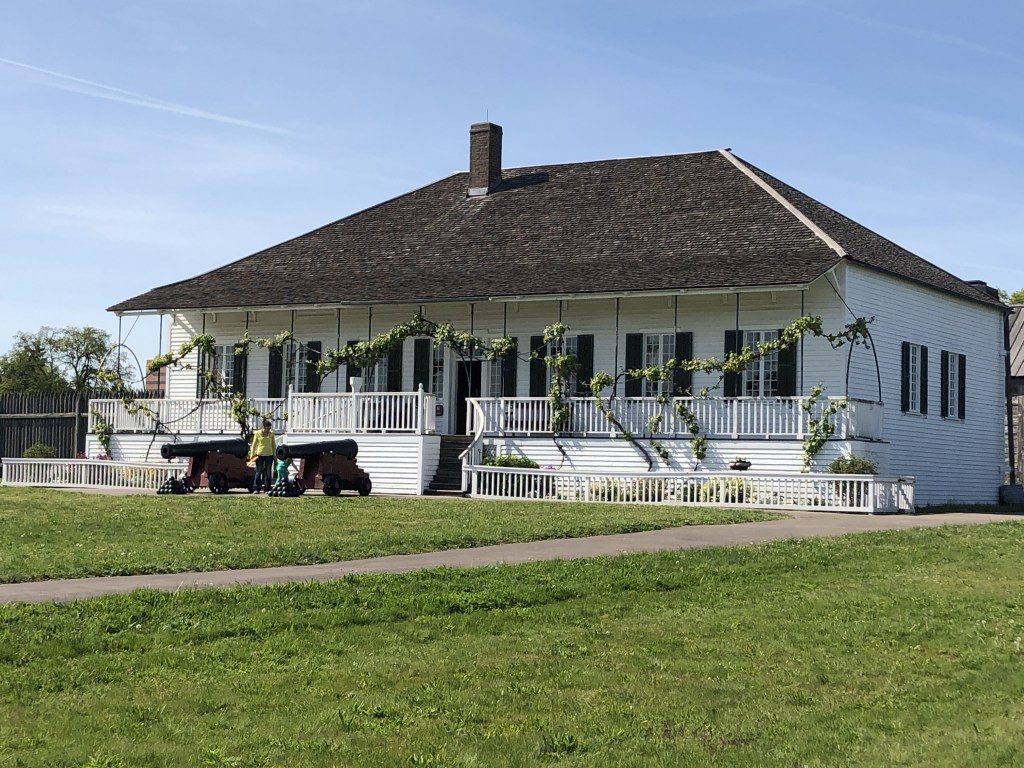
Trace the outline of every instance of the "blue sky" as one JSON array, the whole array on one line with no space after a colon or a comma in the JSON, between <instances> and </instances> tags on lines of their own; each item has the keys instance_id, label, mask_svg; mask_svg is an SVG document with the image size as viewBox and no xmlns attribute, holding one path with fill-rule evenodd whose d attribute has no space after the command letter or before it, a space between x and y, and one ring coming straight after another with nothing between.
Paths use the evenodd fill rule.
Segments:
<instances>
[{"instance_id":1,"label":"blue sky","mask_svg":"<svg viewBox=\"0 0 1024 768\"><path fill-rule=\"evenodd\" d=\"M940 2L817 0L719 0L713 2L403 1L290 0L5 0L0 37L0 231L4 253L0 294L0 352L8 350L14 333L46 326L98 326L117 336L118 320L104 308L154 287L206 271L467 167L469 124L488 119L503 125L505 167L732 148L734 153L962 278L983 280L1011 291L1024 287L1024 106L1022 100L1024 4L1006 1ZM157 320L124 318L121 333L141 360L156 354L159 343Z\"/></svg>"}]
</instances>

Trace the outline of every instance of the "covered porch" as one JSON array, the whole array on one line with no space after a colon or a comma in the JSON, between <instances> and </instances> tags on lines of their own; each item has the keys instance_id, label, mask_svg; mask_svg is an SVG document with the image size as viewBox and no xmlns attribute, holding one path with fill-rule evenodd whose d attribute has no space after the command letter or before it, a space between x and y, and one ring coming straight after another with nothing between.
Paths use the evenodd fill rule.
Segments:
<instances>
[{"instance_id":1,"label":"covered porch","mask_svg":"<svg viewBox=\"0 0 1024 768\"><path fill-rule=\"evenodd\" d=\"M702 436L725 439L780 438L801 439L811 432L810 420L819 420L830 403L846 403L832 417L835 439L883 440L882 403L858 399L789 397L673 398L666 400L647 397L616 398L605 402L608 411L614 414L614 422L596 407L593 397L576 397L568 399L569 418L561 433L589 437L619 437L624 433L686 439L692 437L688 424L675 411L678 404L694 414ZM274 431L281 434L437 433L437 398L421 389L415 392L290 393L286 398L250 398L249 406L260 415L250 415L249 427L256 430L263 417L271 419ZM144 401L130 407L118 399L93 399L89 403L91 433L107 428L113 434L160 433L182 435L236 434L240 428L232 413L230 401L219 399L170 398ZM467 434L478 436L552 435L552 404L547 397L480 397L467 399Z\"/></svg>"}]
</instances>

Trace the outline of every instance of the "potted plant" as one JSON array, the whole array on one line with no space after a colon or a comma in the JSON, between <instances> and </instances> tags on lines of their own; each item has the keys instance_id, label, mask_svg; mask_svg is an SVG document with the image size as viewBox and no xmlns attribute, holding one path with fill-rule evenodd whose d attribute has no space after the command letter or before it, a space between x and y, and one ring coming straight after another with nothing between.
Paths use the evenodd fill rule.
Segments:
<instances>
[{"instance_id":1,"label":"potted plant","mask_svg":"<svg viewBox=\"0 0 1024 768\"><path fill-rule=\"evenodd\" d=\"M744 471L750 468L751 462L745 458L739 456L734 458L732 462L729 464L729 468L735 471Z\"/></svg>"}]
</instances>

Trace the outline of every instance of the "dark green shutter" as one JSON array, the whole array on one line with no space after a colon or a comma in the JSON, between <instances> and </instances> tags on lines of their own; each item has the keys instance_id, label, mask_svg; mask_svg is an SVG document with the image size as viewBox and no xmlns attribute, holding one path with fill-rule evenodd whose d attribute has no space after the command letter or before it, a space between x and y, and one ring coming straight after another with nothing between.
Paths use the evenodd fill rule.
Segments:
<instances>
[{"instance_id":1,"label":"dark green shutter","mask_svg":"<svg viewBox=\"0 0 1024 768\"><path fill-rule=\"evenodd\" d=\"M586 396L590 394L589 383L594 374L594 334L589 334L577 335L577 358L578 362L576 396Z\"/></svg>"},{"instance_id":2,"label":"dark green shutter","mask_svg":"<svg viewBox=\"0 0 1024 768\"><path fill-rule=\"evenodd\" d=\"M362 377L363 373L362 369L357 367L350 362L346 364L346 382L345 391L352 392L351 386L349 383L349 379L353 377ZM358 343L358 340L348 340L347 345L351 347Z\"/></svg>"},{"instance_id":3,"label":"dark green shutter","mask_svg":"<svg viewBox=\"0 0 1024 768\"><path fill-rule=\"evenodd\" d=\"M725 336L724 349L726 356L730 353L739 353L742 348L742 341L744 334L742 330L725 330ZM727 373L724 377L724 393L726 397L736 397L741 394L742 378L742 374L738 373Z\"/></svg>"},{"instance_id":4,"label":"dark green shutter","mask_svg":"<svg viewBox=\"0 0 1024 768\"><path fill-rule=\"evenodd\" d=\"M517 350L518 343L517 339L513 338L513 348L501 359L502 371L502 389L501 396L506 397L515 397L517 393L517 367L518 363Z\"/></svg>"},{"instance_id":5,"label":"dark green shutter","mask_svg":"<svg viewBox=\"0 0 1024 768\"><path fill-rule=\"evenodd\" d=\"M199 350L198 355L197 370L196 393L197 400L205 397L208 384L205 374L208 364L207 356L204 350Z\"/></svg>"},{"instance_id":6,"label":"dark green shutter","mask_svg":"<svg viewBox=\"0 0 1024 768\"><path fill-rule=\"evenodd\" d=\"M399 345L389 353L388 358L387 383L387 391L392 392L402 392L402 345Z\"/></svg>"},{"instance_id":7,"label":"dark green shutter","mask_svg":"<svg viewBox=\"0 0 1024 768\"><path fill-rule=\"evenodd\" d=\"M282 350L275 348L269 349L268 382L268 398L281 398L283 395L283 359Z\"/></svg>"},{"instance_id":8,"label":"dark green shutter","mask_svg":"<svg viewBox=\"0 0 1024 768\"><path fill-rule=\"evenodd\" d=\"M245 394L247 382L247 369L248 353L242 353L240 354L235 354L233 360L233 392L239 394Z\"/></svg>"},{"instance_id":9,"label":"dark green shutter","mask_svg":"<svg viewBox=\"0 0 1024 768\"><path fill-rule=\"evenodd\" d=\"M910 342L902 342L901 347L901 411L906 412L909 410L910 396Z\"/></svg>"},{"instance_id":10,"label":"dark green shutter","mask_svg":"<svg viewBox=\"0 0 1024 768\"><path fill-rule=\"evenodd\" d=\"M625 348L625 369L632 370L643 368L644 356L644 335L639 333L627 333ZM625 397L640 397L643 393L643 379L638 377L632 377L627 374L625 381Z\"/></svg>"},{"instance_id":11,"label":"dark green shutter","mask_svg":"<svg viewBox=\"0 0 1024 768\"><path fill-rule=\"evenodd\" d=\"M948 414L951 394L949 390L949 374L950 354L946 351L941 351L940 356L940 369L941 373L940 388L940 406L941 410L940 415L945 418Z\"/></svg>"},{"instance_id":12,"label":"dark green shutter","mask_svg":"<svg viewBox=\"0 0 1024 768\"><path fill-rule=\"evenodd\" d=\"M318 341L311 341L306 344L307 349L306 362L305 392L318 392L320 388L320 378L317 372L317 363L321 360L322 346L322 342Z\"/></svg>"},{"instance_id":13,"label":"dark green shutter","mask_svg":"<svg viewBox=\"0 0 1024 768\"><path fill-rule=\"evenodd\" d=\"M693 360L693 332L677 332L675 336L675 358L677 362ZM692 372L676 368L673 373L674 396L688 396L692 394Z\"/></svg>"},{"instance_id":14,"label":"dark green shutter","mask_svg":"<svg viewBox=\"0 0 1024 768\"><path fill-rule=\"evenodd\" d=\"M534 397L542 397L547 395L547 368L544 358L547 353L543 336L530 336L530 343L531 356L530 361L530 383L529 396Z\"/></svg>"},{"instance_id":15,"label":"dark green shutter","mask_svg":"<svg viewBox=\"0 0 1024 768\"><path fill-rule=\"evenodd\" d=\"M424 391L429 393L431 389L433 345L431 339L427 338L414 339L413 386L414 390L418 390L421 385Z\"/></svg>"},{"instance_id":16,"label":"dark green shutter","mask_svg":"<svg viewBox=\"0 0 1024 768\"><path fill-rule=\"evenodd\" d=\"M798 341L791 346L779 350L777 359L778 365L778 397L791 397L797 394L796 387L797 347ZM781 339L783 331L780 329L778 332Z\"/></svg>"},{"instance_id":17,"label":"dark green shutter","mask_svg":"<svg viewBox=\"0 0 1024 768\"><path fill-rule=\"evenodd\" d=\"M928 362L927 347L922 345L920 348L920 414L927 414L928 410Z\"/></svg>"},{"instance_id":18,"label":"dark green shutter","mask_svg":"<svg viewBox=\"0 0 1024 768\"><path fill-rule=\"evenodd\" d=\"M957 394L958 398L958 415L961 420L966 419L966 355L959 355L959 375L958 379L959 391Z\"/></svg>"}]
</instances>

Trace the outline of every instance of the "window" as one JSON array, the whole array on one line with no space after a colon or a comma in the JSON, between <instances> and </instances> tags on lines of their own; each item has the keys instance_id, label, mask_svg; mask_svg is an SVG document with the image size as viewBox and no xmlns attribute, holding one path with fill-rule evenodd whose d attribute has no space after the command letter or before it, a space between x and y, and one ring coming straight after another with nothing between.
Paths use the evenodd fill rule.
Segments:
<instances>
[{"instance_id":1,"label":"window","mask_svg":"<svg viewBox=\"0 0 1024 768\"><path fill-rule=\"evenodd\" d=\"M349 363L346 368L346 377L349 379L357 377L362 378L362 392L395 392L402 391L403 379L403 345L398 345L388 354L380 359L374 366L367 368L357 368ZM414 344L414 359L413 382L417 389L421 384L426 390L429 385L430 362L429 339L415 339ZM348 343L352 347L360 342L351 339Z\"/></svg>"},{"instance_id":2,"label":"window","mask_svg":"<svg viewBox=\"0 0 1024 768\"><path fill-rule=\"evenodd\" d=\"M529 393L531 397L546 396L550 390L551 374L543 359L544 355L555 355L562 353L575 356L578 365L577 372L571 377L565 394L569 396L585 396L590 394L587 386L593 377L594 357L594 334L580 334L572 337L564 337L560 348L554 343L546 345L542 336L530 336L529 348L532 355L529 366ZM508 371L507 386L511 394L515 392L515 367ZM514 356L511 361L514 367L516 362Z\"/></svg>"},{"instance_id":3,"label":"window","mask_svg":"<svg viewBox=\"0 0 1024 768\"><path fill-rule=\"evenodd\" d=\"M445 368L445 348L441 345L432 345L431 370L431 391L436 397L437 403L443 403L445 378L444 374Z\"/></svg>"},{"instance_id":4,"label":"window","mask_svg":"<svg viewBox=\"0 0 1024 768\"><path fill-rule=\"evenodd\" d=\"M902 348L901 379L901 410L908 413L927 414L928 398L928 360L927 347L903 341Z\"/></svg>"},{"instance_id":5,"label":"window","mask_svg":"<svg viewBox=\"0 0 1024 768\"><path fill-rule=\"evenodd\" d=\"M664 366L669 360L674 358L676 353L676 339L674 333L653 333L644 335L644 367ZM645 380L643 384L643 397L672 396L673 392L673 381L649 381Z\"/></svg>"},{"instance_id":6,"label":"window","mask_svg":"<svg viewBox=\"0 0 1024 768\"><path fill-rule=\"evenodd\" d=\"M556 341L551 342L548 346L548 354L553 357L561 354L574 356L579 361L579 348L577 336L566 336L561 339L561 345ZM566 394L571 396L577 392L578 388L579 373L578 371L571 374L566 386ZM548 388L550 389L552 374L552 369L548 368Z\"/></svg>"},{"instance_id":7,"label":"window","mask_svg":"<svg viewBox=\"0 0 1024 768\"><path fill-rule=\"evenodd\" d=\"M309 392L318 391L320 383L315 367L321 356L322 342L318 341L310 341L303 344L292 342L286 345L282 350L282 367L281 371L282 393L293 392Z\"/></svg>"},{"instance_id":8,"label":"window","mask_svg":"<svg viewBox=\"0 0 1024 768\"><path fill-rule=\"evenodd\" d=\"M384 392L388 391L388 370L389 356L383 356L374 367L363 369L362 373L363 379L363 392Z\"/></svg>"},{"instance_id":9,"label":"window","mask_svg":"<svg viewBox=\"0 0 1024 768\"><path fill-rule=\"evenodd\" d=\"M751 397L776 397L780 395L779 380L779 354L776 350L765 355L756 357L743 374L743 395ZM743 346L747 346L756 351L758 344L771 342L780 338L777 330L763 330L761 331L745 331L743 339Z\"/></svg>"},{"instance_id":10,"label":"window","mask_svg":"<svg viewBox=\"0 0 1024 768\"><path fill-rule=\"evenodd\" d=\"M239 374L235 366L236 359L234 351L234 345L215 345L213 356L201 355L200 362L199 383L197 395L201 397L210 397L214 395L213 389L219 389L224 392L233 392L239 382ZM208 371L213 373L212 384L207 381L206 375Z\"/></svg>"},{"instance_id":11,"label":"window","mask_svg":"<svg viewBox=\"0 0 1024 768\"><path fill-rule=\"evenodd\" d=\"M286 378L284 384L284 391L306 392L307 386L306 348L292 341L286 348L286 356L287 364L285 368Z\"/></svg>"},{"instance_id":12,"label":"window","mask_svg":"<svg viewBox=\"0 0 1024 768\"><path fill-rule=\"evenodd\" d=\"M966 357L961 354L944 351L941 354L941 374L942 378L941 397L941 413L944 418L961 420L965 419L966 393L965 383L966 373Z\"/></svg>"},{"instance_id":13,"label":"window","mask_svg":"<svg viewBox=\"0 0 1024 768\"><path fill-rule=\"evenodd\" d=\"M627 333L625 340L625 369L634 371L653 366L662 366L672 359L683 361L692 359L693 339L692 332L650 332L646 333ZM691 390L692 380L692 372L676 368L670 381L649 381L640 377L626 377L624 390L626 397L682 396Z\"/></svg>"}]
</instances>

